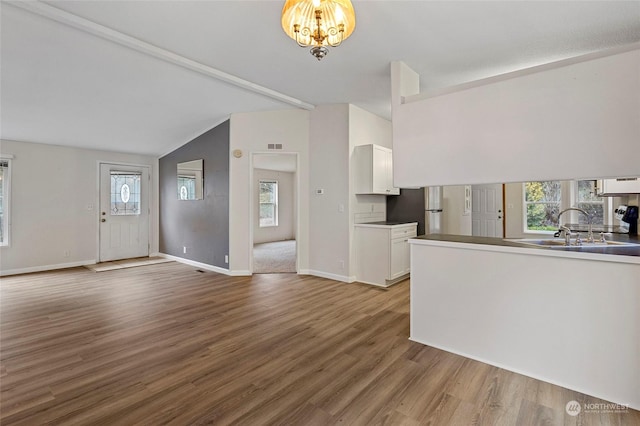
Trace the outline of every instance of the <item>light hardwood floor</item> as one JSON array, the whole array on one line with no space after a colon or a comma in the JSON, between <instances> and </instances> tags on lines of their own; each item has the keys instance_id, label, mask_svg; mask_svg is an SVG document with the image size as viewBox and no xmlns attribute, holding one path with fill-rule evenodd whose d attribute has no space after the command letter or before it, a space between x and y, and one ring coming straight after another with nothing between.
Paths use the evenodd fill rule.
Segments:
<instances>
[{"instance_id":1,"label":"light hardwood floor","mask_svg":"<svg viewBox=\"0 0 640 426\"><path fill-rule=\"evenodd\" d=\"M386 290L358 284L347 284L296 274L230 277L175 263L169 263L97 273L82 268L1 278L0 421L2 425L68 424L72 425L155 424L328 425L640 425L640 413L632 410L621 413L582 413L574 418L565 413L566 402L573 400L583 403L603 401L491 366L409 341L409 281L403 282Z\"/></svg>"}]
</instances>

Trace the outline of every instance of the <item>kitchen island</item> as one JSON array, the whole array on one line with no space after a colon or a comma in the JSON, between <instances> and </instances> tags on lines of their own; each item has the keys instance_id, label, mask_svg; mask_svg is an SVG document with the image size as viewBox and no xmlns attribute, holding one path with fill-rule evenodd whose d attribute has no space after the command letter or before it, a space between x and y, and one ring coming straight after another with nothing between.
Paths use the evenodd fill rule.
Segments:
<instances>
[{"instance_id":1,"label":"kitchen island","mask_svg":"<svg viewBox=\"0 0 640 426\"><path fill-rule=\"evenodd\" d=\"M634 408L640 409L640 246L608 246L591 251L576 249L569 250L530 246L504 239L445 235L430 235L411 239L411 340L448 351L581 392ZM640 243L637 237L619 236L617 240Z\"/></svg>"}]
</instances>

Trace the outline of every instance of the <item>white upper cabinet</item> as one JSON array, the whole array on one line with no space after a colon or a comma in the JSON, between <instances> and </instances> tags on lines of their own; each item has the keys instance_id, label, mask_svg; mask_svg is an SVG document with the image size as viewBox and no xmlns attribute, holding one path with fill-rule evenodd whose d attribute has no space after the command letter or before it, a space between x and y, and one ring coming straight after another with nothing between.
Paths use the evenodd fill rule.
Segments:
<instances>
[{"instance_id":1,"label":"white upper cabinet","mask_svg":"<svg viewBox=\"0 0 640 426\"><path fill-rule=\"evenodd\" d=\"M597 181L597 194L601 196L606 196L630 194L635 194L640 193L640 179L636 177L630 177L628 178L606 179Z\"/></svg>"},{"instance_id":2,"label":"white upper cabinet","mask_svg":"<svg viewBox=\"0 0 640 426\"><path fill-rule=\"evenodd\" d=\"M378 145L369 144L355 147L354 154L355 168L356 172L355 177L355 194L368 194L399 195L399 188L393 187L393 171L392 150Z\"/></svg>"}]
</instances>

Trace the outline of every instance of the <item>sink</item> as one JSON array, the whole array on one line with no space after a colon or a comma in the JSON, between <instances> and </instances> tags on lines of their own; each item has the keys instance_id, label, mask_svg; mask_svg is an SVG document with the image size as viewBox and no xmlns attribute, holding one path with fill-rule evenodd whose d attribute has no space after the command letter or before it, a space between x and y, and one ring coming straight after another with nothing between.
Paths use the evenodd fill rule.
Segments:
<instances>
[{"instance_id":1,"label":"sink","mask_svg":"<svg viewBox=\"0 0 640 426\"><path fill-rule=\"evenodd\" d=\"M540 247L563 249L573 249L597 247L597 248L617 246L640 246L640 244L626 242L612 241L608 240L604 242L596 241L592 243L588 243L584 240L582 241L582 245L575 245L575 239L571 239L571 246L565 246L565 240L560 238L556 239L505 239L505 241L514 242L525 245Z\"/></svg>"}]
</instances>

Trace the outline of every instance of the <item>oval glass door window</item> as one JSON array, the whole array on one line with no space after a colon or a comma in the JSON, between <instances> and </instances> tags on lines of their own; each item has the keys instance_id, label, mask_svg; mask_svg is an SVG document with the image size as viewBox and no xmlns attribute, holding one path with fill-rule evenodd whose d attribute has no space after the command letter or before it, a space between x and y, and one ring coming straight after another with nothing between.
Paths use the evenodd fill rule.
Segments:
<instances>
[{"instance_id":1,"label":"oval glass door window","mask_svg":"<svg viewBox=\"0 0 640 426\"><path fill-rule=\"evenodd\" d=\"M130 189L128 185L127 184L123 184L121 188L121 198L122 202L126 203L129 201L130 197Z\"/></svg>"},{"instance_id":2,"label":"oval glass door window","mask_svg":"<svg viewBox=\"0 0 640 426\"><path fill-rule=\"evenodd\" d=\"M140 186L141 174L123 171L117 171L113 170L110 172L111 176L111 208L110 215L140 215Z\"/></svg>"}]
</instances>

